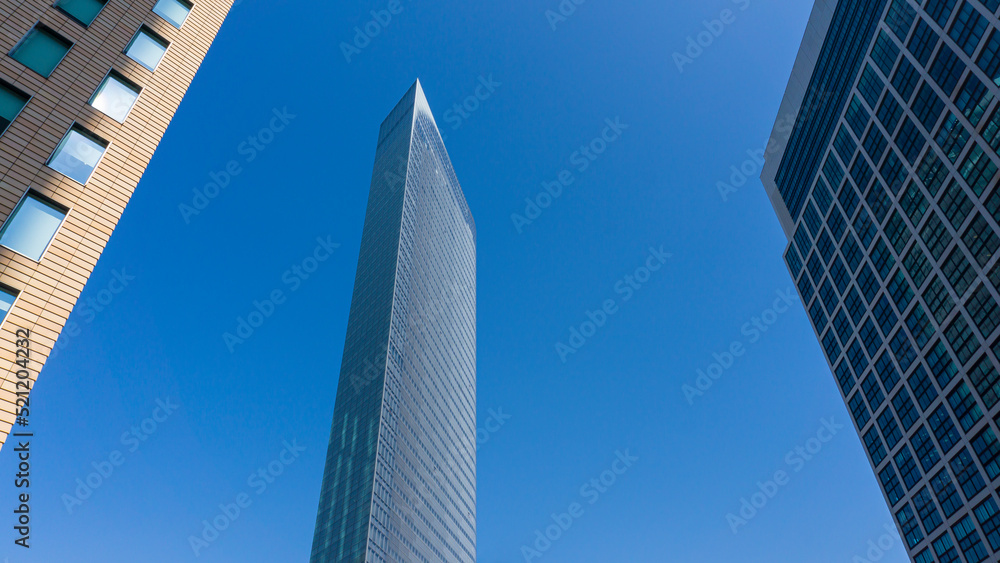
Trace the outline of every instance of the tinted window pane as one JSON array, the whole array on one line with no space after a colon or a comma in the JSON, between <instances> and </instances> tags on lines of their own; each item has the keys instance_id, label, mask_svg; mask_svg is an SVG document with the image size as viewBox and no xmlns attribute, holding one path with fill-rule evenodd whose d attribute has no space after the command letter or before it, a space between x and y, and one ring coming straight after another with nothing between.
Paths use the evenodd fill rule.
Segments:
<instances>
[{"instance_id":1,"label":"tinted window pane","mask_svg":"<svg viewBox=\"0 0 1000 563\"><path fill-rule=\"evenodd\" d=\"M90 103L94 107L119 122L124 122L127 116L138 97L140 89L113 71L104 80L95 93Z\"/></svg>"},{"instance_id":2,"label":"tinted window pane","mask_svg":"<svg viewBox=\"0 0 1000 563\"><path fill-rule=\"evenodd\" d=\"M41 259L42 255L54 236L65 216L65 212L52 206L29 193L17 206L0 233L0 244L37 261Z\"/></svg>"},{"instance_id":3,"label":"tinted window pane","mask_svg":"<svg viewBox=\"0 0 1000 563\"><path fill-rule=\"evenodd\" d=\"M97 16L108 0L59 0L56 4L57 7L84 25L89 26Z\"/></svg>"},{"instance_id":4,"label":"tinted window pane","mask_svg":"<svg viewBox=\"0 0 1000 563\"><path fill-rule=\"evenodd\" d=\"M108 144L86 134L80 127L74 126L63 139L48 162L48 166L82 184L86 183L96 167Z\"/></svg>"},{"instance_id":5,"label":"tinted window pane","mask_svg":"<svg viewBox=\"0 0 1000 563\"><path fill-rule=\"evenodd\" d=\"M22 109L30 98L26 95L1 83L0 84L0 134L6 129Z\"/></svg>"},{"instance_id":6,"label":"tinted window pane","mask_svg":"<svg viewBox=\"0 0 1000 563\"><path fill-rule=\"evenodd\" d=\"M44 28L36 26L26 35L22 41L10 54L13 58L39 74L46 77L50 75L71 47L71 43L67 40Z\"/></svg>"},{"instance_id":7,"label":"tinted window pane","mask_svg":"<svg viewBox=\"0 0 1000 563\"><path fill-rule=\"evenodd\" d=\"M138 62L150 70L154 70L162 58L166 50L168 43L164 40L154 35L147 29L143 26L127 47L125 52L129 57Z\"/></svg>"},{"instance_id":8,"label":"tinted window pane","mask_svg":"<svg viewBox=\"0 0 1000 563\"><path fill-rule=\"evenodd\" d=\"M16 294L0 288L0 321L1 323L12 307L14 302L16 299Z\"/></svg>"},{"instance_id":9,"label":"tinted window pane","mask_svg":"<svg viewBox=\"0 0 1000 563\"><path fill-rule=\"evenodd\" d=\"M157 14L179 29L182 26L193 5L183 0L159 0L152 10Z\"/></svg>"}]
</instances>

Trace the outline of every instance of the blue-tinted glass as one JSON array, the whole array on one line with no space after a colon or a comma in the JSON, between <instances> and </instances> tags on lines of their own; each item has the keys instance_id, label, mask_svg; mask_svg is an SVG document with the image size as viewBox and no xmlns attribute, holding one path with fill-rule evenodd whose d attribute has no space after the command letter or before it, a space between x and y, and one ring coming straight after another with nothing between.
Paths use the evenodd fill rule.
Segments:
<instances>
[{"instance_id":1,"label":"blue-tinted glass","mask_svg":"<svg viewBox=\"0 0 1000 563\"><path fill-rule=\"evenodd\" d=\"M192 7L191 3L181 0L159 0L152 10L157 14L176 27L181 28L189 13Z\"/></svg>"},{"instance_id":2,"label":"blue-tinted glass","mask_svg":"<svg viewBox=\"0 0 1000 563\"><path fill-rule=\"evenodd\" d=\"M49 76L69 50L72 44L67 40L44 27L35 26L22 40L11 53L11 57L20 62L32 70L45 77Z\"/></svg>"},{"instance_id":3,"label":"blue-tinted glass","mask_svg":"<svg viewBox=\"0 0 1000 563\"><path fill-rule=\"evenodd\" d=\"M74 126L61 141L49 161L48 166L80 183L85 184L96 168L108 144L96 139L79 128Z\"/></svg>"},{"instance_id":4,"label":"blue-tinted glass","mask_svg":"<svg viewBox=\"0 0 1000 563\"><path fill-rule=\"evenodd\" d=\"M168 43L144 27L143 26L126 48L125 53L131 58L150 70L155 70L166 51Z\"/></svg>"},{"instance_id":5,"label":"blue-tinted glass","mask_svg":"<svg viewBox=\"0 0 1000 563\"><path fill-rule=\"evenodd\" d=\"M15 302L17 295L12 292L2 288L0 288L0 323L4 320Z\"/></svg>"},{"instance_id":6,"label":"blue-tinted glass","mask_svg":"<svg viewBox=\"0 0 1000 563\"><path fill-rule=\"evenodd\" d=\"M101 10L106 5L107 0L59 0L55 5L60 9L85 26L89 26L97 16Z\"/></svg>"},{"instance_id":7,"label":"blue-tinted glass","mask_svg":"<svg viewBox=\"0 0 1000 563\"><path fill-rule=\"evenodd\" d=\"M45 250L55 235L65 216L65 212L54 207L29 193L18 205L10 216L0 232L0 244L36 261L40 260Z\"/></svg>"},{"instance_id":8,"label":"blue-tinted glass","mask_svg":"<svg viewBox=\"0 0 1000 563\"><path fill-rule=\"evenodd\" d=\"M117 73L111 72L104 80L95 93L90 103L94 107L120 123L124 122L132 107L138 98L140 89Z\"/></svg>"}]
</instances>

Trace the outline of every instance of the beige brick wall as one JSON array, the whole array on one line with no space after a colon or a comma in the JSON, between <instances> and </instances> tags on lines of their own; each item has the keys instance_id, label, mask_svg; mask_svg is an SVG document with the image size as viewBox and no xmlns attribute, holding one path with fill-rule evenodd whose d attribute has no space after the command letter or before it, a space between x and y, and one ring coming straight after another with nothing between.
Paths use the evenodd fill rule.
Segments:
<instances>
[{"instance_id":1,"label":"beige brick wall","mask_svg":"<svg viewBox=\"0 0 1000 563\"><path fill-rule=\"evenodd\" d=\"M16 303L0 329L0 446L5 442L15 420L17 387L15 333L19 328L31 330L29 371L32 387L111 234L234 0L194 0L193 10L179 31L151 11L157 0L109 1L88 29L53 7L50 0L0 1L0 78L34 97L0 139L0 221L5 220L29 187L70 208L69 216L39 263L0 246L0 282L21 292ZM44 165L56 146L74 121L111 143L90 181L83 186ZM42 77L6 55L38 21L75 43L71 50L48 79ZM123 125L86 104L107 72L113 68L143 88L140 97ZM168 51L154 73L123 54L123 50L142 23L171 42Z\"/></svg>"}]
</instances>

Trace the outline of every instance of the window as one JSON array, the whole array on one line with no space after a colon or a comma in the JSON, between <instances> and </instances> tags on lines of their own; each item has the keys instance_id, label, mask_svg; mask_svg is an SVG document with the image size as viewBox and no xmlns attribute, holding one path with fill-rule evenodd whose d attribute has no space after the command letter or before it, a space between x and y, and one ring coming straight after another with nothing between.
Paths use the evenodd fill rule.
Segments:
<instances>
[{"instance_id":1,"label":"window","mask_svg":"<svg viewBox=\"0 0 1000 563\"><path fill-rule=\"evenodd\" d=\"M904 504L902 509L896 513L896 518L899 523L901 529L907 545L911 548L917 545L924 537L910 504Z\"/></svg>"},{"instance_id":2,"label":"window","mask_svg":"<svg viewBox=\"0 0 1000 563\"><path fill-rule=\"evenodd\" d=\"M976 529L970 517L966 516L958 524L952 527L960 547L968 563L979 563L986 560L988 556L987 552Z\"/></svg>"},{"instance_id":3,"label":"window","mask_svg":"<svg viewBox=\"0 0 1000 563\"><path fill-rule=\"evenodd\" d=\"M915 449L917 457L920 461L922 467L925 472L930 470L941 458L939 453L925 426L921 426L912 438L912 443Z\"/></svg>"},{"instance_id":4,"label":"window","mask_svg":"<svg viewBox=\"0 0 1000 563\"><path fill-rule=\"evenodd\" d=\"M977 64L989 78L995 80L1000 77L1000 31L994 30L991 35L979 57Z\"/></svg>"},{"instance_id":5,"label":"window","mask_svg":"<svg viewBox=\"0 0 1000 563\"><path fill-rule=\"evenodd\" d=\"M948 397L948 401L951 406L953 411L964 431L968 432L983 415L982 411L976 401L968 387L963 381Z\"/></svg>"},{"instance_id":6,"label":"window","mask_svg":"<svg viewBox=\"0 0 1000 563\"><path fill-rule=\"evenodd\" d=\"M879 162L887 146L887 141L885 137L877 127L872 127L865 138L863 144L866 152L873 162Z\"/></svg>"},{"instance_id":7,"label":"window","mask_svg":"<svg viewBox=\"0 0 1000 563\"><path fill-rule=\"evenodd\" d=\"M890 408L886 408L877 418L878 425L881 430L887 445L890 450L896 446L902 438L902 435L897 422ZM899 468L902 474L904 472L902 467ZM906 450L908 456L910 450Z\"/></svg>"},{"instance_id":8,"label":"window","mask_svg":"<svg viewBox=\"0 0 1000 563\"><path fill-rule=\"evenodd\" d=\"M864 402L863 394L859 391L849 400L849 406L856 424L859 429L863 428L870 418L869 412Z\"/></svg>"},{"instance_id":9,"label":"window","mask_svg":"<svg viewBox=\"0 0 1000 563\"><path fill-rule=\"evenodd\" d=\"M869 248L876 234L876 230L875 226L866 210L863 207L855 219L853 223L854 228L860 239L862 246Z\"/></svg>"},{"instance_id":10,"label":"window","mask_svg":"<svg viewBox=\"0 0 1000 563\"><path fill-rule=\"evenodd\" d=\"M937 143L941 148L950 162L955 163L969 141L971 136L969 132L961 123L955 113L949 112L939 129L935 139Z\"/></svg>"},{"instance_id":11,"label":"window","mask_svg":"<svg viewBox=\"0 0 1000 563\"><path fill-rule=\"evenodd\" d=\"M194 5L185 0L159 0L152 10L157 14L177 28L181 28Z\"/></svg>"},{"instance_id":12,"label":"window","mask_svg":"<svg viewBox=\"0 0 1000 563\"><path fill-rule=\"evenodd\" d=\"M845 114L845 120L854 132L856 136L860 138L864 131L870 118L870 114L860 101L857 96L853 96L851 101Z\"/></svg>"},{"instance_id":13,"label":"window","mask_svg":"<svg viewBox=\"0 0 1000 563\"><path fill-rule=\"evenodd\" d=\"M830 267L830 274L840 294L846 291L847 287L850 282L850 278L847 270L839 256L834 258L834 259Z\"/></svg>"},{"instance_id":14,"label":"window","mask_svg":"<svg viewBox=\"0 0 1000 563\"><path fill-rule=\"evenodd\" d=\"M881 346L883 341L875 327L875 325L870 317L860 328L859 331L860 337L865 347L868 352L869 356L874 356L877 351Z\"/></svg>"},{"instance_id":15,"label":"window","mask_svg":"<svg viewBox=\"0 0 1000 563\"><path fill-rule=\"evenodd\" d=\"M855 381L853 374L848 364L847 360L842 360L835 370L837 380L844 396L846 397L854 385Z\"/></svg>"},{"instance_id":16,"label":"window","mask_svg":"<svg viewBox=\"0 0 1000 563\"><path fill-rule=\"evenodd\" d=\"M889 284L889 293L898 310L904 312L914 296L913 291L901 270L897 270Z\"/></svg>"},{"instance_id":17,"label":"window","mask_svg":"<svg viewBox=\"0 0 1000 563\"><path fill-rule=\"evenodd\" d=\"M916 15L914 10L906 0L893 0L885 19L887 25L900 41L905 41L914 21Z\"/></svg>"},{"instance_id":18,"label":"window","mask_svg":"<svg viewBox=\"0 0 1000 563\"><path fill-rule=\"evenodd\" d=\"M872 249L871 258L881 280L887 280L895 264L895 259L892 255L887 244L883 238L880 235Z\"/></svg>"},{"instance_id":19,"label":"window","mask_svg":"<svg viewBox=\"0 0 1000 563\"><path fill-rule=\"evenodd\" d=\"M824 229L817 238L816 243L817 248L825 263L829 264L835 249L833 241L825 229Z\"/></svg>"},{"instance_id":20,"label":"window","mask_svg":"<svg viewBox=\"0 0 1000 563\"><path fill-rule=\"evenodd\" d=\"M895 152L889 152L880 170L880 173L887 183L890 190L894 195L898 194L904 183L908 172Z\"/></svg>"},{"instance_id":21,"label":"window","mask_svg":"<svg viewBox=\"0 0 1000 563\"><path fill-rule=\"evenodd\" d=\"M851 233L848 233L842 246L842 251L850 269L852 272L856 272L863 258L863 255L856 239Z\"/></svg>"},{"instance_id":22,"label":"window","mask_svg":"<svg viewBox=\"0 0 1000 563\"><path fill-rule=\"evenodd\" d=\"M875 70L867 64L858 83L857 88L870 107L876 107L879 99L884 88L884 83Z\"/></svg>"},{"instance_id":23,"label":"window","mask_svg":"<svg viewBox=\"0 0 1000 563\"><path fill-rule=\"evenodd\" d=\"M944 108L944 104L934 90L930 83L924 82L918 91L916 96L912 102L912 110L918 119L924 126L928 130L933 130L935 125L941 114Z\"/></svg>"},{"instance_id":24,"label":"window","mask_svg":"<svg viewBox=\"0 0 1000 563\"><path fill-rule=\"evenodd\" d=\"M127 79L119 73L112 69L95 92L89 103L94 107L120 123L123 123L140 95L141 88Z\"/></svg>"},{"instance_id":25,"label":"window","mask_svg":"<svg viewBox=\"0 0 1000 563\"><path fill-rule=\"evenodd\" d=\"M829 210L831 203L832 205L833 198L825 182L822 178L819 178L813 191L813 197L821 213L825 213Z\"/></svg>"},{"instance_id":26,"label":"window","mask_svg":"<svg viewBox=\"0 0 1000 563\"><path fill-rule=\"evenodd\" d=\"M961 299L964 295L976 278L976 273L960 248L956 247L942 265L942 270L949 281L952 287Z\"/></svg>"},{"instance_id":27,"label":"window","mask_svg":"<svg viewBox=\"0 0 1000 563\"><path fill-rule=\"evenodd\" d=\"M958 367L951 358L943 341L938 340L929 350L926 357L926 361L940 388L944 390L958 373Z\"/></svg>"},{"instance_id":28,"label":"window","mask_svg":"<svg viewBox=\"0 0 1000 563\"><path fill-rule=\"evenodd\" d=\"M17 292L9 288L0 285L0 322L1 324L12 308L17 298Z\"/></svg>"},{"instance_id":29,"label":"window","mask_svg":"<svg viewBox=\"0 0 1000 563\"><path fill-rule=\"evenodd\" d=\"M918 156L923 148L926 144L926 140L921 133L913 121L908 117L906 117L895 138L896 144L902 154L910 164L915 164Z\"/></svg>"},{"instance_id":30,"label":"window","mask_svg":"<svg viewBox=\"0 0 1000 563\"><path fill-rule=\"evenodd\" d=\"M946 454L950 451L961 438L950 415L947 411L946 407L942 404L931 414L928 420L932 431L937 439L942 450Z\"/></svg>"},{"instance_id":31,"label":"window","mask_svg":"<svg viewBox=\"0 0 1000 563\"><path fill-rule=\"evenodd\" d=\"M987 357L983 357L969 372L969 378L976 390L978 394L988 409L992 409L1000 397L1000 375L995 367Z\"/></svg>"},{"instance_id":32,"label":"window","mask_svg":"<svg viewBox=\"0 0 1000 563\"><path fill-rule=\"evenodd\" d=\"M926 372L922 366L918 366L908 378L908 383L921 409L925 411L931 405L938 395L937 391L931 382Z\"/></svg>"},{"instance_id":33,"label":"window","mask_svg":"<svg viewBox=\"0 0 1000 563\"><path fill-rule=\"evenodd\" d=\"M0 135L2 135L29 101L30 96L5 83L0 82Z\"/></svg>"},{"instance_id":34,"label":"window","mask_svg":"<svg viewBox=\"0 0 1000 563\"><path fill-rule=\"evenodd\" d=\"M169 44L166 40L156 34L146 26L142 26L130 42L124 51L128 56L148 69L154 71L165 53Z\"/></svg>"},{"instance_id":35,"label":"window","mask_svg":"<svg viewBox=\"0 0 1000 563\"><path fill-rule=\"evenodd\" d=\"M891 207L892 203L889 197L880 181L876 180L871 186L866 196L866 200L868 203L876 222L881 224L884 220L888 212Z\"/></svg>"},{"instance_id":36,"label":"window","mask_svg":"<svg viewBox=\"0 0 1000 563\"><path fill-rule=\"evenodd\" d=\"M929 16L943 28L947 26L947 23L950 17L957 0L931 0L927 3L926 10Z\"/></svg>"},{"instance_id":37,"label":"window","mask_svg":"<svg viewBox=\"0 0 1000 563\"><path fill-rule=\"evenodd\" d=\"M58 0L55 6L60 10L85 27L91 24L106 4L108 0Z\"/></svg>"},{"instance_id":38,"label":"window","mask_svg":"<svg viewBox=\"0 0 1000 563\"><path fill-rule=\"evenodd\" d=\"M979 341L972 331L970 326L963 315L959 314L947 328L945 333L955 355L961 365L966 365L979 348Z\"/></svg>"},{"instance_id":39,"label":"window","mask_svg":"<svg viewBox=\"0 0 1000 563\"><path fill-rule=\"evenodd\" d=\"M938 276L934 275L925 291L923 293L924 300L938 324L941 324L947 317L953 309L955 305L949 294L947 289Z\"/></svg>"},{"instance_id":40,"label":"window","mask_svg":"<svg viewBox=\"0 0 1000 563\"><path fill-rule=\"evenodd\" d=\"M892 84L894 88L899 94L905 103L908 103L920 79L918 71L910 62L908 58L902 56L892 79ZM911 40L911 47L914 45Z\"/></svg>"},{"instance_id":41,"label":"window","mask_svg":"<svg viewBox=\"0 0 1000 563\"><path fill-rule=\"evenodd\" d=\"M880 288L878 280L874 273L866 262L861 269L858 278L858 283L863 294L869 304L872 303Z\"/></svg>"},{"instance_id":42,"label":"window","mask_svg":"<svg viewBox=\"0 0 1000 563\"><path fill-rule=\"evenodd\" d=\"M902 255L904 249L913 235L906 225L901 215L898 211L894 211L886 225L886 233L889 238L891 244L897 255Z\"/></svg>"},{"instance_id":43,"label":"window","mask_svg":"<svg viewBox=\"0 0 1000 563\"><path fill-rule=\"evenodd\" d=\"M919 416L908 391L904 385L892 400L892 403L899 417L902 427L907 431L911 428Z\"/></svg>"},{"instance_id":44,"label":"window","mask_svg":"<svg viewBox=\"0 0 1000 563\"><path fill-rule=\"evenodd\" d=\"M943 469L931 479L931 485L940 504L946 518L950 517L961 507L962 503L955 486L947 469Z\"/></svg>"},{"instance_id":45,"label":"window","mask_svg":"<svg viewBox=\"0 0 1000 563\"><path fill-rule=\"evenodd\" d=\"M990 260L1000 245L1000 237L997 236L986 220L981 214L977 214L966 231L962 236L963 241L970 252L976 259L980 266L985 266Z\"/></svg>"},{"instance_id":46,"label":"window","mask_svg":"<svg viewBox=\"0 0 1000 563\"><path fill-rule=\"evenodd\" d=\"M1000 447L1000 442L992 429L988 425L984 430L977 435L972 441L973 447L989 478L993 480L1000 476Z\"/></svg>"},{"instance_id":47,"label":"window","mask_svg":"<svg viewBox=\"0 0 1000 563\"><path fill-rule=\"evenodd\" d=\"M838 198L845 212L849 217L853 215L857 208L860 198L852 183L849 180L844 182Z\"/></svg>"},{"instance_id":48,"label":"window","mask_svg":"<svg viewBox=\"0 0 1000 563\"><path fill-rule=\"evenodd\" d=\"M810 308L809 313L817 332L822 332L827 323L827 318L821 304L821 300L817 299Z\"/></svg>"},{"instance_id":49,"label":"window","mask_svg":"<svg viewBox=\"0 0 1000 563\"><path fill-rule=\"evenodd\" d=\"M889 76L894 66L900 50L897 44L893 41L889 35L884 32L879 32L879 35L872 49L871 57L882 71L884 75Z\"/></svg>"},{"instance_id":50,"label":"window","mask_svg":"<svg viewBox=\"0 0 1000 563\"><path fill-rule=\"evenodd\" d=\"M879 473L879 477L891 505L895 505L902 497L904 493L894 468L891 464L887 464L885 468Z\"/></svg>"},{"instance_id":51,"label":"window","mask_svg":"<svg viewBox=\"0 0 1000 563\"><path fill-rule=\"evenodd\" d=\"M990 545L994 552L1000 550L1000 510L992 496L975 508L975 514Z\"/></svg>"},{"instance_id":52,"label":"window","mask_svg":"<svg viewBox=\"0 0 1000 563\"><path fill-rule=\"evenodd\" d=\"M1000 323L1000 308L990 293L987 285L981 284L973 293L966 304L966 309L972 317L974 322L982 334L984 338L989 338L992 333Z\"/></svg>"},{"instance_id":53,"label":"window","mask_svg":"<svg viewBox=\"0 0 1000 563\"><path fill-rule=\"evenodd\" d=\"M886 454L884 445L882 440L878 433L877 429L873 426L864 436L863 439L867 450L872 460L873 465L877 467L884 459Z\"/></svg>"},{"instance_id":54,"label":"window","mask_svg":"<svg viewBox=\"0 0 1000 563\"><path fill-rule=\"evenodd\" d=\"M952 180L949 184L947 188L943 191L939 200L939 205L953 227L957 230L964 222L973 208L973 204L962 187L959 182Z\"/></svg>"},{"instance_id":55,"label":"window","mask_svg":"<svg viewBox=\"0 0 1000 563\"><path fill-rule=\"evenodd\" d=\"M947 177L948 172L943 162L939 159L934 151L927 151L916 172L918 177L932 196L935 196Z\"/></svg>"},{"instance_id":56,"label":"window","mask_svg":"<svg viewBox=\"0 0 1000 563\"><path fill-rule=\"evenodd\" d=\"M855 339L848 348L847 355L852 367L857 374L861 374L868 366L868 359L863 350L857 338Z\"/></svg>"},{"instance_id":57,"label":"window","mask_svg":"<svg viewBox=\"0 0 1000 563\"><path fill-rule=\"evenodd\" d=\"M33 260L39 261L64 220L69 210L44 198L33 191L29 191L17 205L0 230L0 244Z\"/></svg>"},{"instance_id":58,"label":"window","mask_svg":"<svg viewBox=\"0 0 1000 563\"><path fill-rule=\"evenodd\" d=\"M49 167L82 184L86 184L108 147L108 142L96 137L79 126L74 124L67 133L59 144L47 163Z\"/></svg>"},{"instance_id":59,"label":"window","mask_svg":"<svg viewBox=\"0 0 1000 563\"><path fill-rule=\"evenodd\" d=\"M918 245L913 245L905 258L903 262L905 268L913 280L916 287L920 287L924 282L931 271L931 267L925 255ZM926 230L921 234L927 234Z\"/></svg>"},{"instance_id":60,"label":"window","mask_svg":"<svg viewBox=\"0 0 1000 563\"><path fill-rule=\"evenodd\" d=\"M934 549L941 563L960 563L961 561L950 535L946 530L944 534L933 542Z\"/></svg>"},{"instance_id":61,"label":"window","mask_svg":"<svg viewBox=\"0 0 1000 563\"><path fill-rule=\"evenodd\" d=\"M957 18L949 34L966 54L971 57L974 53L987 28L987 23L978 11L974 8L970 2L964 2Z\"/></svg>"},{"instance_id":62,"label":"window","mask_svg":"<svg viewBox=\"0 0 1000 563\"><path fill-rule=\"evenodd\" d=\"M856 150L856 143L846 127L841 127L835 137L833 145L842 161L846 162L850 162Z\"/></svg>"},{"instance_id":63,"label":"window","mask_svg":"<svg viewBox=\"0 0 1000 563\"><path fill-rule=\"evenodd\" d=\"M831 364L836 361L840 354L841 349L836 339L834 331L832 329L827 331L827 332L822 339L823 346L827 356Z\"/></svg>"},{"instance_id":64,"label":"window","mask_svg":"<svg viewBox=\"0 0 1000 563\"><path fill-rule=\"evenodd\" d=\"M997 175L998 168L991 158L984 152L978 144L975 144L967 155L960 168L959 171L962 176L971 189L975 192L977 196L981 196L992 180Z\"/></svg>"},{"instance_id":65,"label":"window","mask_svg":"<svg viewBox=\"0 0 1000 563\"><path fill-rule=\"evenodd\" d=\"M913 501L919 517L927 533L930 533L943 523L940 513L932 500L929 488L925 487L915 494Z\"/></svg>"},{"instance_id":66,"label":"window","mask_svg":"<svg viewBox=\"0 0 1000 563\"><path fill-rule=\"evenodd\" d=\"M817 285L820 283L825 271L824 267L818 252L813 252L807 263L807 267L811 277Z\"/></svg>"},{"instance_id":67,"label":"window","mask_svg":"<svg viewBox=\"0 0 1000 563\"><path fill-rule=\"evenodd\" d=\"M987 108L993 99L993 93L971 72L968 78L960 90L956 98L955 103L959 109L971 123L975 128L979 124Z\"/></svg>"},{"instance_id":68,"label":"window","mask_svg":"<svg viewBox=\"0 0 1000 563\"><path fill-rule=\"evenodd\" d=\"M966 69L965 65L947 44L943 44L934 62L929 69L929 74L942 89L946 96L950 97L958 83L959 79Z\"/></svg>"},{"instance_id":69,"label":"window","mask_svg":"<svg viewBox=\"0 0 1000 563\"><path fill-rule=\"evenodd\" d=\"M917 305L906 319L906 324L919 349L923 349L933 335L934 329L928 317L920 304Z\"/></svg>"},{"instance_id":70,"label":"window","mask_svg":"<svg viewBox=\"0 0 1000 563\"><path fill-rule=\"evenodd\" d=\"M862 390L872 410L876 411L882 403L884 399L884 395L874 374L869 374L862 383ZM892 448L895 444L895 442L891 442L889 447Z\"/></svg>"},{"instance_id":71,"label":"window","mask_svg":"<svg viewBox=\"0 0 1000 563\"><path fill-rule=\"evenodd\" d=\"M799 273L801 273L803 266L799 255L795 248L794 244L790 244L785 256L786 263L793 278L797 277Z\"/></svg>"},{"instance_id":72,"label":"window","mask_svg":"<svg viewBox=\"0 0 1000 563\"><path fill-rule=\"evenodd\" d=\"M894 132L902 115L902 108L893 96L886 96L878 110L877 115L879 120L890 135Z\"/></svg>"},{"instance_id":73,"label":"window","mask_svg":"<svg viewBox=\"0 0 1000 563\"><path fill-rule=\"evenodd\" d=\"M920 234L922 239L931 253L935 260L939 260L945 249L951 242L952 236L936 213L931 213L925 225Z\"/></svg>"},{"instance_id":74,"label":"window","mask_svg":"<svg viewBox=\"0 0 1000 563\"><path fill-rule=\"evenodd\" d=\"M865 313L865 306L859 295L857 288L852 286L851 288L845 296L844 302L845 306L851 315L852 320L855 324L859 324Z\"/></svg>"},{"instance_id":75,"label":"window","mask_svg":"<svg viewBox=\"0 0 1000 563\"><path fill-rule=\"evenodd\" d=\"M72 47L72 43L41 24L36 24L25 36L11 52L10 56L30 69L44 77L48 77L54 70Z\"/></svg>"},{"instance_id":76,"label":"window","mask_svg":"<svg viewBox=\"0 0 1000 563\"><path fill-rule=\"evenodd\" d=\"M881 330L884 335L888 336L898 322L898 318L892 309L887 297L883 295L876 304L873 310L873 316L878 322ZM892 387L890 385L887 389Z\"/></svg>"},{"instance_id":77,"label":"window","mask_svg":"<svg viewBox=\"0 0 1000 563\"><path fill-rule=\"evenodd\" d=\"M896 332L891 341L891 347L893 354L897 361L900 367L904 372L908 369L916 359L916 353L905 331L901 329Z\"/></svg>"}]
</instances>

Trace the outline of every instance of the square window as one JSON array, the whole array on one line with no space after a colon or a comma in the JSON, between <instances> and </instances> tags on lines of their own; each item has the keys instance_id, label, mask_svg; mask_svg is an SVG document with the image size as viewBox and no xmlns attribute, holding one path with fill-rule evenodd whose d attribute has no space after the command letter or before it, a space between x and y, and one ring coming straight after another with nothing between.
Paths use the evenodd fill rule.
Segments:
<instances>
[{"instance_id":1,"label":"square window","mask_svg":"<svg viewBox=\"0 0 1000 563\"><path fill-rule=\"evenodd\" d=\"M146 26L142 26L130 42L124 51L128 56L148 69L154 72L170 43L156 34Z\"/></svg>"},{"instance_id":2,"label":"square window","mask_svg":"<svg viewBox=\"0 0 1000 563\"><path fill-rule=\"evenodd\" d=\"M185 0L159 0L153 9L153 12L160 16L178 29L182 27L193 6L193 4Z\"/></svg>"},{"instance_id":3,"label":"square window","mask_svg":"<svg viewBox=\"0 0 1000 563\"><path fill-rule=\"evenodd\" d=\"M120 123L123 123L139 96L142 89L117 72L112 69L95 92L89 103L94 107Z\"/></svg>"},{"instance_id":4,"label":"square window","mask_svg":"<svg viewBox=\"0 0 1000 563\"><path fill-rule=\"evenodd\" d=\"M72 43L44 26L36 24L15 47L11 52L10 56L30 69L47 78L54 70L72 47Z\"/></svg>"},{"instance_id":5,"label":"square window","mask_svg":"<svg viewBox=\"0 0 1000 563\"><path fill-rule=\"evenodd\" d=\"M89 26L94 20L106 4L108 0L58 0L54 6L84 26Z\"/></svg>"},{"instance_id":6,"label":"square window","mask_svg":"<svg viewBox=\"0 0 1000 563\"><path fill-rule=\"evenodd\" d=\"M30 99L30 96L0 81L0 135L2 135L24 107Z\"/></svg>"},{"instance_id":7,"label":"square window","mask_svg":"<svg viewBox=\"0 0 1000 563\"><path fill-rule=\"evenodd\" d=\"M0 244L33 260L39 261L66 217L68 210L42 197L30 190L20 201L0 230Z\"/></svg>"},{"instance_id":8,"label":"square window","mask_svg":"<svg viewBox=\"0 0 1000 563\"><path fill-rule=\"evenodd\" d=\"M47 163L49 167L82 184L86 184L93 173L107 148L109 143L91 134L78 125L74 124L61 141Z\"/></svg>"}]
</instances>

